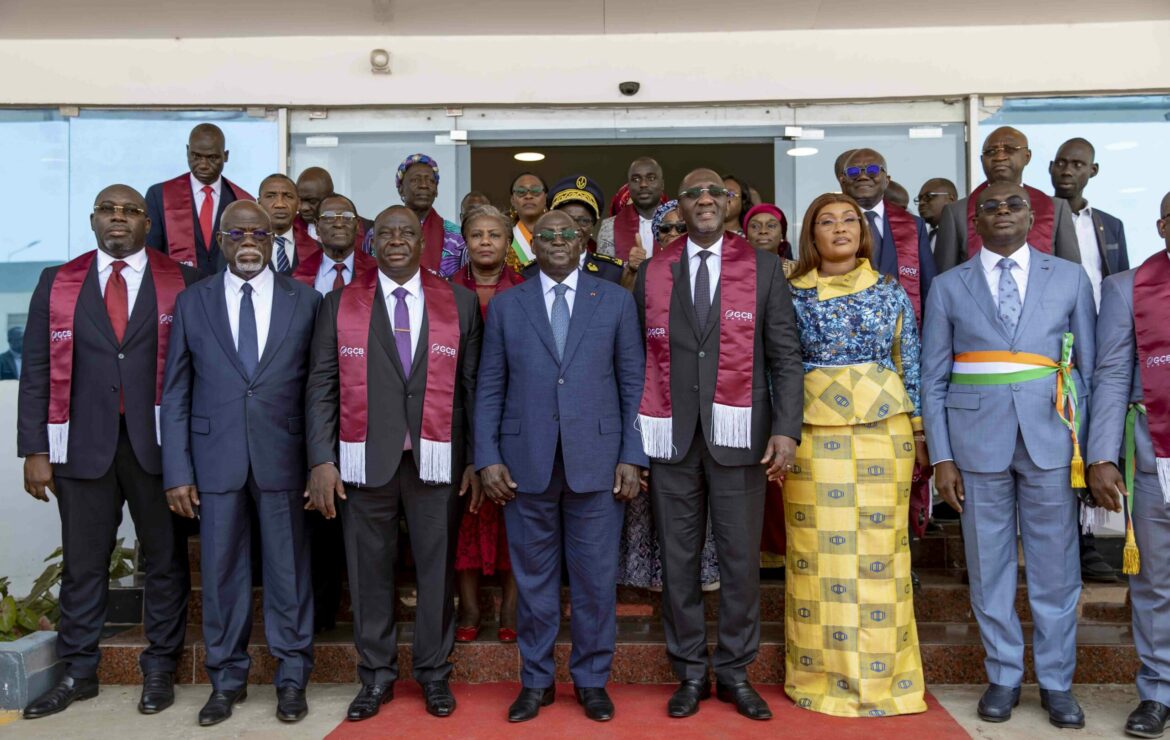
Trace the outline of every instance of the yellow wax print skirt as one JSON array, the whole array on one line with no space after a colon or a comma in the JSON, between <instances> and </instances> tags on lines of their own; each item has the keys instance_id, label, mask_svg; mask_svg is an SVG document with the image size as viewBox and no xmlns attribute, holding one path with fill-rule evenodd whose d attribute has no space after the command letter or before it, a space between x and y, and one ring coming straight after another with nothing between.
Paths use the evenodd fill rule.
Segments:
<instances>
[{"instance_id":1,"label":"yellow wax print skirt","mask_svg":"<svg viewBox=\"0 0 1170 740\"><path fill-rule=\"evenodd\" d=\"M835 426L805 423L793 468L784 481L784 505L787 531L786 608L786 692L799 706L835 716L881 716L924 712L925 688L914 615L908 528L910 487L914 460L913 434L908 413L897 413L884 420Z\"/></svg>"}]
</instances>

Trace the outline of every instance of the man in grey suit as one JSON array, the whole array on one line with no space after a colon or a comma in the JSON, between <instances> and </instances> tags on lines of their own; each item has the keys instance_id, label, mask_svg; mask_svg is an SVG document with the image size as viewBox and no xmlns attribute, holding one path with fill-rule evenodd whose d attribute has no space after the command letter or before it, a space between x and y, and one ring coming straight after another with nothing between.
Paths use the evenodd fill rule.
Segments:
<instances>
[{"instance_id":1,"label":"man in grey suit","mask_svg":"<svg viewBox=\"0 0 1170 740\"><path fill-rule=\"evenodd\" d=\"M974 213L974 205L981 191L992 184L1003 183L1019 185L1027 191L1035 221L1027 234L1030 245L1040 251L1079 263L1081 256L1068 202L1045 194L1036 188L1023 184L1023 172L1032 155L1026 136L1012 127L1000 127L988 135L980 159L987 180L975 189L969 197L958 200L943 209L934 248L934 255L937 271L942 273L966 261L977 249L968 244Z\"/></svg>"},{"instance_id":2,"label":"man in grey suit","mask_svg":"<svg viewBox=\"0 0 1170 740\"><path fill-rule=\"evenodd\" d=\"M1140 567L1129 579L1135 647L1142 663L1136 678L1140 704L1129 716L1125 732L1138 737L1160 737L1170 713L1170 631L1164 625L1164 615L1170 613L1170 505L1166 488L1159 483L1157 457L1148 414L1159 412L1154 402L1145 395L1139 353L1146 357L1146 387L1157 388L1152 375L1159 365L1137 330L1134 313L1140 308L1149 313L1149 302L1160 298L1134 286L1139 272L1160 268L1165 269L1170 248L1170 192L1162 199L1158 227L1167 251L1153 255L1143 266L1105 278L1097 327L1098 349L1092 409L1093 424L1087 446L1088 482L1095 499L1109 510L1122 511L1121 493L1127 490L1132 502L1132 528L1140 554ZM1117 461L1125 457L1126 477L1119 471Z\"/></svg>"},{"instance_id":3,"label":"man in grey suit","mask_svg":"<svg viewBox=\"0 0 1170 740\"><path fill-rule=\"evenodd\" d=\"M1084 715L1070 691L1076 659L1076 608L1081 588L1076 530L1077 502L1070 483L1074 436L1062 421L1068 409L1056 391L1059 374L1066 389L1074 385L1082 405L1087 403L1095 352L1095 312L1090 284L1080 266L1040 252L1025 241L1033 219L1027 191L1018 184L994 183L979 194L976 228L985 245L979 256L936 278L924 313L922 379L925 429L938 492L951 507L961 512L972 604L987 655L985 665L991 684L979 703L979 715L988 722L1006 722L1018 700L1024 669L1024 637L1014 606L1017 583L1017 530L1022 534L1029 598L1034 624L1034 661L1043 704L1054 726L1083 727Z\"/></svg>"}]
</instances>

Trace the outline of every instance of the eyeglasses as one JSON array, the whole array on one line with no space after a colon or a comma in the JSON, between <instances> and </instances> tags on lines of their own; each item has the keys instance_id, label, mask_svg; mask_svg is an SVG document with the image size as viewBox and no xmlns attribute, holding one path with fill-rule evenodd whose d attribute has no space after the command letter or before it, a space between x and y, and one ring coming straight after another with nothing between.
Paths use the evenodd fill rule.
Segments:
<instances>
[{"instance_id":1,"label":"eyeglasses","mask_svg":"<svg viewBox=\"0 0 1170 740\"><path fill-rule=\"evenodd\" d=\"M144 209L135 205L117 205L102 203L94 207L94 215L111 216L115 214L129 218L143 216L147 213Z\"/></svg>"},{"instance_id":2,"label":"eyeglasses","mask_svg":"<svg viewBox=\"0 0 1170 740\"><path fill-rule=\"evenodd\" d=\"M679 235L687 234L687 227L685 222L674 222L676 223L662 224L658 227L658 234L665 235L672 233Z\"/></svg>"},{"instance_id":3,"label":"eyeglasses","mask_svg":"<svg viewBox=\"0 0 1170 740\"><path fill-rule=\"evenodd\" d=\"M707 194L716 199L726 198L734 195L730 190L722 186L715 185L704 187L692 187L679 191L679 198L684 200L693 201L698 200L703 194Z\"/></svg>"},{"instance_id":4,"label":"eyeglasses","mask_svg":"<svg viewBox=\"0 0 1170 740\"><path fill-rule=\"evenodd\" d=\"M932 200L938 197L951 195L947 192L929 192L915 197L913 201L915 205L919 205L924 202Z\"/></svg>"},{"instance_id":5,"label":"eyeglasses","mask_svg":"<svg viewBox=\"0 0 1170 740\"><path fill-rule=\"evenodd\" d=\"M863 173L871 178L876 178L882 172L886 170L883 166L876 164L871 164L864 167L853 166L845 168L844 173L847 178L853 180L858 179Z\"/></svg>"},{"instance_id":6,"label":"eyeglasses","mask_svg":"<svg viewBox=\"0 0 1170 740\"><path fill-rule=\"evenodd\" d=\"M538 196L544 193L545 191L544 187L540 186L533 186L528 188L522 187L516 187L512 189L512 194L516 197L521 198L529 195L534 196Z\"/></svg>"},{"instance_id":7,"label":"eyeglasses","mask_svg":"<svg viewBox=\"0 0 1170 740\"><path fill-rule=\"evenodd\" d=\"M345 222L356 220L356 216L353 212L347 211L325 211L320 214L318 218L319 220L328 221L340 219Z\"/></svg>"},{"instance_id":8,"label":"eyeglasses","mask_svg":"<svg viewBox=\"0 0 1170 740\"><path fill-rule=\"evenodd\" d=\"M843 225L847 227L860 226L860 219L853 215L848 215L839 221L831 218L824 218L820 219L815 222L817 228L826 231L835 229L839 225Z\"/></svg>"},{"instance_id":9,"label":"eyeglasses","mask_svg":"<svg viewBox=\"0 0 1170 740\"><path fill-rule=\"evenodd\" d=\"M220 231L220 234L224 236L232 242L237 244L243 241L249 236L258 241L263 241L272 236L271 232L261 229L244 230L240 229L233 229L228 231Z\"/></svg>"},{"instance_id":10,"label":"eyeglasses","mask_svg":"<svg viewBox=\"0 0 1170 740\"><path fill-rule=\"evenodd\" d=\"M561 237L567 241L571 241L576 239L581 235L582 231L576 228L566 228L557 230L545 229L535 232L534 236L544 242L552 242Z\"/></svg>"},{"instance_id":11,"label":"eyeglasses","mask_svg":"<svg viewBox=\"0 0 1170 740\"><path fill-rule=\"evenodd\" d=\"M1000 154L1011 156L1027 148L1026 147L1002 144L984 147L982 155L986 157L993 157Z\"/></svg>"},{"instance_id":12,"label":"eyeglasses","mask_svg":"<svg viewBox=\"0 0 1170 740\"><path fill-rule=\"evenodd\" d=\"M1003 201L991 199L984 201L979 204L979 209L986 215L993 215L999 211L1001 207L1005 207L1012 213L1019 213L1029 208L1029 204L1022 198L1018 196L1013 196Z\"/></svg>"}]
</instances>

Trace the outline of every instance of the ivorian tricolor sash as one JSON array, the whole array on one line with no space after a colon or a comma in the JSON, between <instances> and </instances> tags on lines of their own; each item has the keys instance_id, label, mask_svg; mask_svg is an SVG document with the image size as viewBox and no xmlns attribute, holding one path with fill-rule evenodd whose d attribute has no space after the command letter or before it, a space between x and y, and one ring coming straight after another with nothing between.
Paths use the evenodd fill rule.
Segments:
<instances>
[{"instance_id":1,"label":"ivorian tricolor sash","mask_svg":"<svg viewBox=\"0 0 1170 740\"><path fill-rule=\"evenodd\" d=\"M49 306L50 360L50 390L48 424L50 463L67 463L68 450L74 339L74 318L81 289L97 254L95 250L86 253L61 266L55 276L50 292ZM166 355L177 295L186 287L183 275L177 263L158 250L146 249L151 278L155 287L157 306L157 339L155 405L156 439L160 444L159 417Z\"/></svg>"},{"instance_id":2,"label":"ivorian tricolor sash","mask_svg":"<svg viewBox=\"0 0 1170 740\"><path fill-rule=\"evenodd\" d=\"M1020 352L998 351L976 351L960 353L955 356L950 383L964 385L1007 385L1034 380L1056 375L1056 413L1071 435L1072 451L1070 479L1073 488L1085 488L1084 465L1079 442L1080 414L1077 390L1072 375L1072 356L1074 337L1072 333L1065 333L1062 338L1061 360L1057 362L1044 355Z\"/></svg>"},{"instance_id":3,"label":"ivorian tricolor sash","mask_svg":"<svg viewBox=\"0 0 1170 740\"><path fill-rule=\"evenodd\" d=\"M298 256L298 265L291 275L291 277L315 289L317 275L324 258L323 248L317 246L314 252L304 257ZM376 272L378 268L376 259L359 250L354 250L353 280L360 280L367 272L372 271Z\"/></svg>"},{"instance_id":4,"label":"ivorian tricolor sash","mask_svg":"<svg viewBox=\"0 0 1170 740\"><path fill-rule=\"evenodd\" d=\"M723 239L719 284L719 350L714 401L712 409L712 443L724 447L751 448L751 402L756 316L756 286L757 260L755 251L744 239L726 232ZM679 238L646 263L645 302L646 361L644 391L639 410L638 423L646 455L666 460L672 456L673 438L671 387L670 310L673 287L673 268L686 254L688 237ZM690 305L682 310L694 310Z\"/></svg>"},{"instance_id":5,"label":"ivorian tricolor sash","mask_svg":"<svg viewBox=\"0 0 1170 740\"><path fill-rule=\"evenodd\" d=\"M922 312L921 277L918 232L918 226L914 217L905 210L888 201L884 201L886 218L889 225L897 256L899 282L910 299L918 323L921 323Z\"/></svg>"},{"instance_id":6,"label":"ivorian tricolor sash","mask_svg":"<svg viewBox=\"0 0 1170 740\"><path fill-rule=\"evenodd\" d=\"M1027 235L1027 242L1042 252L1050 255L1053 251L1053 242L1055 230L1055 211L1051 197L1039 190L1027 185L1022 185L1028 194L1034 219L1032 226ZM989 186L985 181L973 190L967 201L967 259L973 258L982 247L982 238L975 232L974 219L978 195Z\"/></svg>"},{"instance_id":7,"label":"ivorian tricolor sash","mask_svg":"<svg viewBox=\"0 0 1170 740\"><path fill-rule=\"evenodd\" d=\"M640 217L637 208L631 204L619 211L614 218L613 229L615 256L624 261L628 260L631 249L637 246L637 239L639 235Z\"/></svg>"},{"instance_id":8,"label":"ivorian tricolor sash","mask_svg":"<svg viewBox=\"0 0 1170 740\"><path fill-rule=\"evenodd\" d=\"M1167 319L1167 308L1170 304L1170 259L1164 251L1150 257L1137 269L1134 277L1133 296L1135 336L1144 403L1150 435L1154 449L1159 482L1165 501L1170 505L1170 323Z\"/></svg>"},{"instance_id":9,"label":"ivorian tricolor sash","mask_svg":"<svg viewBox=\"0 0 1170 740\"><path fill-rule=\"evenodd\" d=\"M427 359L419 456L420 479L428 483L443 484L452 482L452 428L454 395L461 335L457 307L452 286L427 270L420 270L429 335L419 340L429 344ZM360 280L356 278L342 291L337 319L340 392L340 471L343 481L363 486L366 479L367 439L369 412L368 364L371 317L378 292L379 272L368 271Z\"/></svg>"},{"instance_id":10,"label":"ivorian tricolor sash","mask_svg":"<svg viewBox=\"0 0 1170 740\"><path fill-rule=\"evenodd\" d=\"M191 185L190 174L186 173L163 183L162 188L164 219L168 242L167 253L175 261L193 267L197 265L195 231L195 217ZM231 189L236 200L255 201L252 196L226 178L221 178L223 185ZM212 246L206 243L205 247L209 252Z\"/></svg>"},{"instance_id":11,"label":"ivorian tricolor sash","mask_svg":"<svg viewBox=\"0 0 1170 740\"><path fill-rule=\"evenodd\" d=\"M422 225L424 244L420 264L422 268L439 273L442 257L445 234L444 219L432 208L423 220Z\"/></svg>"}]
</instances>

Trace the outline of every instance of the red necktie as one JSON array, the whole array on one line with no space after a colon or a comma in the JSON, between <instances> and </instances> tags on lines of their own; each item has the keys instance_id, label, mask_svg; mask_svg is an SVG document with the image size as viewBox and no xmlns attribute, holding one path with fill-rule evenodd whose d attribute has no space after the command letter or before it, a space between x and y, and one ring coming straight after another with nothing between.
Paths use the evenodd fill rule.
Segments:
<instances>
[{"instance_id":1,"label":"red necktie","mask_svg":"<svg viewBox=\"0 0 1170 740\"><path fill-rule=\"evenodd\" d=\"M126 282L120 273L127 265L126 261L116 260L111 265L112 271L107 281L104 299L111 324L118 343L122 342L128 322L128 290ZM120 389L119 411L124 414L124 394Z\"/></svg>"},{"instance_id":2,"label":"red necktie","mask_svg":"<svg viewBox=\"0 0 1170 740\"><path fill-rule=\"evenodd\" d=\"M199 219L205 248L210 251L212 243L212 231L214 219L214 205L213 190L210 185L206 185L201 189L205 197L199 211Z\"/></svg>"},{"instance_id":3,"label":"red necktie","mask_svg":"<svg viewBox=\"0 0 1170 740\"><path fill-rule=\"evenodd\" d=\"M343 277L343 272L346 267L344 263L338 263L333 266L336 274L333 282L332 289L336 290L345 286L345 283Z\"/></svg>"}]
</instances>

